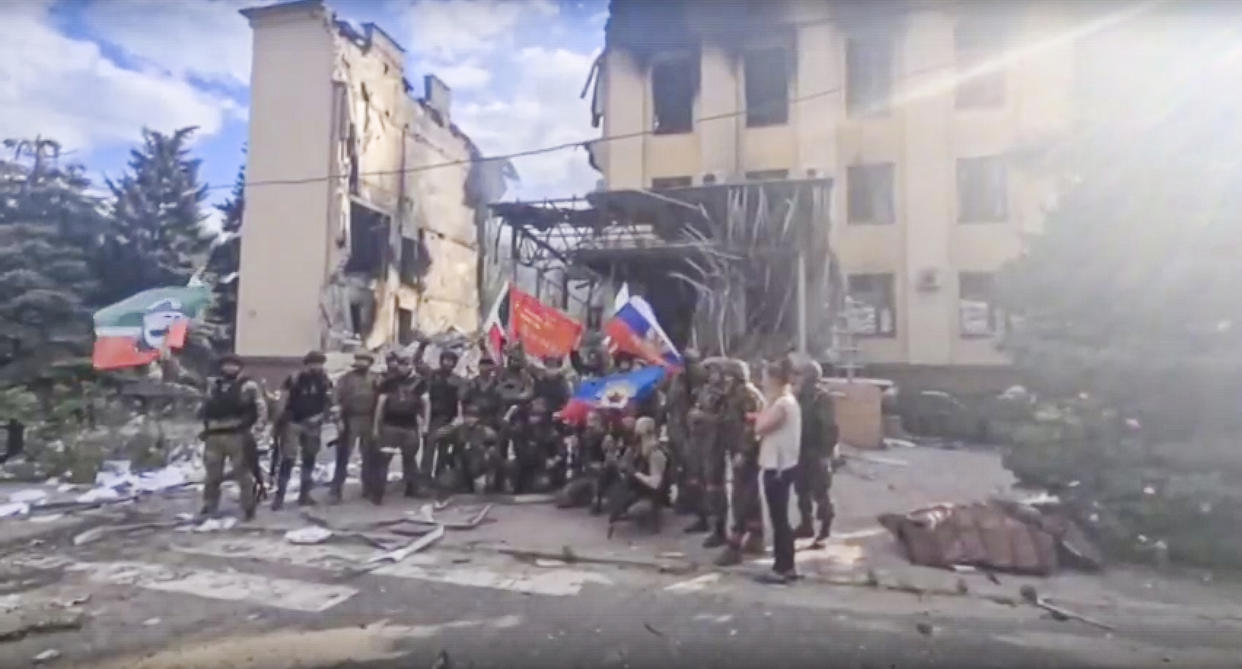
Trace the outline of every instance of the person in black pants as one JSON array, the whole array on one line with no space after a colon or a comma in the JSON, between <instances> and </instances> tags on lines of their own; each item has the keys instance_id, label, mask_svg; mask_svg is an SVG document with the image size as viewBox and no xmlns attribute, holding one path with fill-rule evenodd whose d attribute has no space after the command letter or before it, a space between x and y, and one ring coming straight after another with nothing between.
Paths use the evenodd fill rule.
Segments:
<instances>
[{"instance_id":1,"label":"person in black pants","mask_svg":"<svg viewBox=\"0 0 1242 669\"><path fill-rule=\"evenodd\" d=\"M768 405L755 417L755 432L761 439L759 461L773 534L774 563L772 572L763 574L759 580L767 583L785 584L797 579L794 561L794 539L789 520L790 491L796 475L801 439L801 414L800 407L790 388L793 372L792 362L786 357L767 367L764 377L764 388Z\"/></svg>"}]
</instances>

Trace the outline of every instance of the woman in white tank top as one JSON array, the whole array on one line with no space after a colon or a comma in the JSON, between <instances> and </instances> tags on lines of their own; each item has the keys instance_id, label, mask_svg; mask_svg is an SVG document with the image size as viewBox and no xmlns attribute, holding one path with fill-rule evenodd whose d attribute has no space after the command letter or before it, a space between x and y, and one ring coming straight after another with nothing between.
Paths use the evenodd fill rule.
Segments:
<instances>
[{"instance_id":1,"label":"woman in white tank top","mask_svg":"<svg viewBox=\"0 0 1242 669\"><path fill-rule=\"evenodd\" d=\"M789 519L790 493L799 456L801 433L801 409L790 388L793 370L791 360L785 358L767 366L764 376L764 388L768 401L766 408L756 418L755 429L761 440L759 460L773 534L774 565L771 573L762 575L761 581L784 585L797 578L794 563L794 541Z\"/></svg>"}]
</instances>

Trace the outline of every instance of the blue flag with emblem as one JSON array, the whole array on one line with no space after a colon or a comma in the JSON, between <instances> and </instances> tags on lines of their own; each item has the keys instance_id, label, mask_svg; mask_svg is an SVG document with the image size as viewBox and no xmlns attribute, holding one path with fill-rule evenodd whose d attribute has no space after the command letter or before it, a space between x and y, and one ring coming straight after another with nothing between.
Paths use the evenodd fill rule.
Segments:
<instances>
[{"instance_id":1,"label":"blue flag with emblem","mask_svg":"<svg viewBox=\"0 0 1242 669\"><path fill-rule=\"evenodd\" d=\"M652 365L640 368L630 372L593 379L582 382L568 403L560 413L560 418L567 423L578 423L593 409L624 409L630 401L642 401L655 392L667 373L664 367Z\"/></svg>"}]
</instances>

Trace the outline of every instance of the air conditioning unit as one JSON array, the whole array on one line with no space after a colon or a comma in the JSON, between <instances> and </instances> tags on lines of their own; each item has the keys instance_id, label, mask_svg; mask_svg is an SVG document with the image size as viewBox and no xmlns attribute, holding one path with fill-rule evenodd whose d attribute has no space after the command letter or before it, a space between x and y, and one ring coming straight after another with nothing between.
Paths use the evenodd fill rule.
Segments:
<instances>
[{"instance_id":1,"label":"air conditioning unit","mask_svg":"<svg viewBox=\"0 0 1242 669\"><path fill-rule=\"evenodd\" d=\"M934 268L927 268L918 271L916 286L919 291L924 292L934 292L940 289L940 274L938 269Z\"/></svg>"},{"instance_id":2,"label":"air conditioning unit","mask_svg":"<svg viewBox=\"0 0 1242 669\"><path fill-rule=\"evenodd\" d=\"M722 184L728 182L728 175L722 171L711 171L700 174L698 178L698 183L701 185L707 185Z\"/></svg>"}]
</instances>

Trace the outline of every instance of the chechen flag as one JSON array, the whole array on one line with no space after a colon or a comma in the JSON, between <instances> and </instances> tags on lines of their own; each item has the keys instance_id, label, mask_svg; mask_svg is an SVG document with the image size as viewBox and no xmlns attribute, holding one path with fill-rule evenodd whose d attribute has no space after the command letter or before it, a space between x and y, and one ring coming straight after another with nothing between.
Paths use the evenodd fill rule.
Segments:
<instances>
[{"instance_id":1,"label":"chechen flag","mask_svg":"<svg viewBox=\"0 0 1242 669\"><path fill-rule=\"evenodd\" d=\"M631 296L627 302L618 309L614 315L604 326L604 331L611 341L611 347L618 351L629 353L651 364L672 367L683 367L683 359L670 339L660 326L649 303L640 296Z\"/></svg>"},{"instance_id":2,"label":"chechen flag","mask_svg":"<svg viewBox=\"0 0 1242 669\"><path fill-rule=\"evenodd\" d=\"M497 295L482 326L487 348L493 360L499 362L502 358L503 350L509 334L510 310L510 298L511 286L510 282L506 282Z\"/></svg>"},{"instance_id":3,"label":"chechen flag","mask_svg":"<svg viewBox=\"0 0 1242 669\"><path fill-rule=\"evenodd\" d=\"M200 285L158 288L144 291L96 312L93 317L96 338L92 358L95 369L108 370L142 366L157 360L162 350L176 350L184 346L190 322L204 310L210 299L209 288Z\"/></svg>"}]
</instances>

